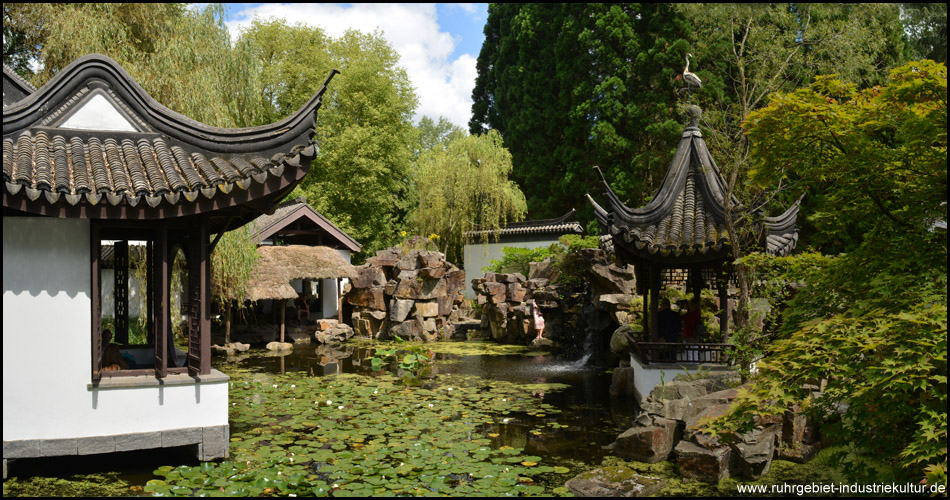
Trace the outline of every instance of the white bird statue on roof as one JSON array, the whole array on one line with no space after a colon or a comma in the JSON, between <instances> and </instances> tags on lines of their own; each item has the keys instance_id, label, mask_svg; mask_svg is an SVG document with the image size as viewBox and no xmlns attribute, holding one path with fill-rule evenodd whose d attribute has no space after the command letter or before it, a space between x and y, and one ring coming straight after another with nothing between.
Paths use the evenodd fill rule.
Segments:
<instances>
[{"instance_id":1,"label":"white bird statue on roof","mask_svg":"<svg viewBox=\"0 0 950 500\"><path fill-rule=\"evenodd\" d=\"M691 102L691 87L694 85L698 87L698 88L702 88L702 83L700 78L695 74L689 71L689 67L690 57L694 57L691 53L687 53L686 58L686 66L683 72L683 79L687 82L690 99Z\"/></svg>"}]
</instances>

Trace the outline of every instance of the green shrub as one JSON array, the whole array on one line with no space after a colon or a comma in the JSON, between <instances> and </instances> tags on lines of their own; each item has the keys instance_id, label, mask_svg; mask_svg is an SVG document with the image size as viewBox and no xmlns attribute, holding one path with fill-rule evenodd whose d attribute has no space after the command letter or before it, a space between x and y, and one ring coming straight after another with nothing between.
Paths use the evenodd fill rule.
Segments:
<instances>
[{"instance_id":1,"label":"green shrub","mask_svg":"<svg viewBox=\"0 0 950 500\"><path fill-rule=\"evenodd\" d=\"M529 274L529 262L540 262L551 256L560 254L564 252L563 247L557 243L553 243L547 247L526 248L516 247L504 247L502 250L503 256L501 260L492 259L488 265L481 270L487 272L518 272L526 276Z\"/></svg>"}]
</instances>

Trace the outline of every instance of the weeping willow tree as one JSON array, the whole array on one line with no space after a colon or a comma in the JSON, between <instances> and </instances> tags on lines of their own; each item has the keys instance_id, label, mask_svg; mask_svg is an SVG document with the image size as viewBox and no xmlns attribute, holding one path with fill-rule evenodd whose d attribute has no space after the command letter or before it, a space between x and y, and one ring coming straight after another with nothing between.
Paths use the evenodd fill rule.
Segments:
<instances>
[{"instance_id":1,"label":"weeping willow tree","mask_svg":"<svg viewBox=\"0 0 950 500\"><path fill-rule=\"evenodd\" d=\"M225 313L225 342L230 344L230 333L232 310L240 310L244 308L248 289L257 267L259 256L250 231L246 225L239 229L230 231L222 236L212 252L211 292L214 300Z\"/></svg>"},{"instance_id":2,"label":"weeping willow tree","mask_svg":"<svg viewBox=\"0 0 950 500\"><path fill-rule=\"evenodd\" d=\"M450 262L460 262L466 232L476 230L496 230L508 222L522 220L526 212L525 197L515 182L509 179L512 168L511 155L503 145L501 134L494 129L482 135L456 136L443 148L434 148L421 155L415 173L419 204L413 215L413 222L418 233L424 235L437 235L441 250Z\"/></svg>"}]
</instances>

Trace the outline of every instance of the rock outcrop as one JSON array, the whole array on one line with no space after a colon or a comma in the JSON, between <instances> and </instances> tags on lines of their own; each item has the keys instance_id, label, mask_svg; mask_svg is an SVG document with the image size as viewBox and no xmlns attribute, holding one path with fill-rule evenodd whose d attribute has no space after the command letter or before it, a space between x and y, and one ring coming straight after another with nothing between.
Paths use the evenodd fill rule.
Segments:
<instances>
[{"instance_id":1,"label":"rock outcrop","mask_svg":"<svg viewBox=\"0 0 950 500\"><path fill-rule=\"evenodd\" d=\"M814 422L797 412L755 419L755 428L729 443L720 442L719 438L699 432L700 421L725 414L738 393L737 389L729 387L737 382L737 375L733 373L690 381L671 381L655 388L645 402L632 427L620 435L610 447L617 455L627 459L651 463L675 459L682 477L709 482L717 482L725 477L736 476L755 480L768 473L772 459L778 458L800 462L808 461L820 448L818 430Z\"/></svg>"},{"instance_id":2,"label":"rock outcrop","mask_svg":"<svg viewBox=\"0 0 950 500\"><path fill-rule=\"evenodd\" d=\"M546 312L558 307L556 297L540 294L535 297L534 292L549 284L546 279L528 280L520 273L507 274L488 272L484 277L471 280L476 296L475 302L481 307L482 329L490 332L491 338L500 342L519 344L526 344L534 338L531 323L532 319L527 300L534 298L545 319L545 331L550 333L551 329Z\"/></svg>"},{"instance_id":3,"label":"rock outcrop","mask_svg":"<svg viewBox=\"0 0 950 500\"><path fill-rule=\"evenodd\" d=\"M351 326L333 319L321 319L316 321L315 330L313 334L314 340L321 344L325 344L340 343L353 336L355 332Z\"/></svg>"},{"instance_id":4,"label":"rock outcrop","mask_svg":"<svg viewBox=\"0 0 950 500\"><path fill-rule=\"evenodd\" d=\"M459 319L459 306L463 300L465 272L445 260L441 252L416 249L405 251L399 246L376 252L365 265L357 267L357 277L352 283L352 287L345 297L346 302L354 307L350 317L356 336L388 339L395 335L407 340L430 341L452 337L453 323Z\"/></svg>"},{"instance_id":5,"label":"rock outcrop","mask_svg":"<svg viewBox=\"0 0 950 500\"><path fill-rule=\"evenodd\" d=\"M605 252L599 249L582 249L571 257L575 275L570 279L549 260L529 264L530 273L526 279L521 273L486 273L484 277L471 280L477 303L481 307L482 329L490 331L491 337L500 342L523 344L529 342L530 317L527 305L528 300L534 299L545 320L545 336L559 346L575 345L585 342L589 329L599 333L612 331L629 320L634 303L636 283L632 266L622 268L612 263ZM599 339L605 335L593 335Z\"/></svg>"}]
</instances>

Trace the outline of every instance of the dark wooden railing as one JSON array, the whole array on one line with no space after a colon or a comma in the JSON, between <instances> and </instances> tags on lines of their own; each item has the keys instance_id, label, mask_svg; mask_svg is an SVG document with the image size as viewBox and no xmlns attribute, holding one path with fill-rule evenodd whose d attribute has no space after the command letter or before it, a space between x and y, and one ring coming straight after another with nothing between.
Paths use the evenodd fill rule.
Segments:
<instances>
[{"instance_id":1,"label":"dark wooden railing","mask_svg":"<svg viewBox=\"0 0 950 500\"><path fill-rule=\"evenodd\" d=\"M730 363L731 353L734 346L730 344L708 343L678 343L656 342L633 342L633 352L643 364L658 363L689 364L711 363L724 365Z\"/></svg>"}]
</instances>

